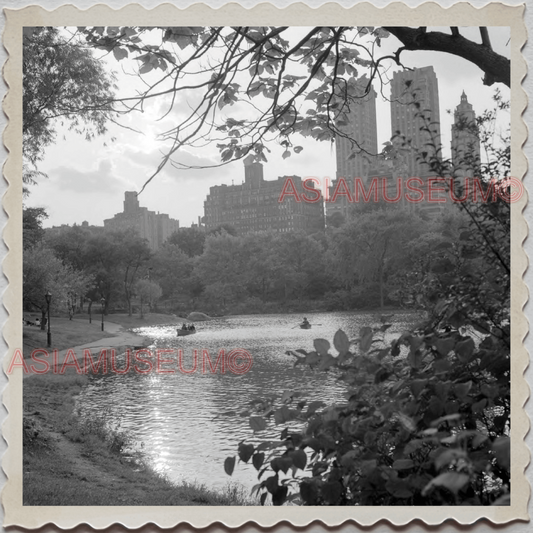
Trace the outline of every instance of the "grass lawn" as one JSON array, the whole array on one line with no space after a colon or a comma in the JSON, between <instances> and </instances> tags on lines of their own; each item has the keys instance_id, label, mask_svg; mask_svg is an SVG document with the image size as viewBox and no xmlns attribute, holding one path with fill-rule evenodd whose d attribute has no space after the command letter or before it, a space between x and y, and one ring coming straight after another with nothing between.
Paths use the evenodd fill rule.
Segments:
<instances>
[{"instance_id":1,"label":"grass lawn","mask_svg":"<svg viewBox=\"0 0 533 533\"><path fill-rule=\"evenodd\" d=\"M69 348L108 337L113 337L114 335L105 331L102 332L100 322L93 317L92 324L89 324L88 318L75 318L72 320L62 317L57 317L51 316L52 349L56 349L60 350ZM47 348L47 330L42 330L36 326L23 326L23 353L25 358L30 357L32 349Z\"/></svg>"},{"instance_id":2,"label":"grass lawn","mask_svg":"<svg viewBox=\"0 0 533 533\"><path fill-rule=\"evenodd\" d=\"M93 420L80 420L74 413L76 396L90 378L86 375L79 375L70 369L67 373L62 375L47 374L30 376L23 383L24 419L23 464L23 505L244 505L252 503L239 486L229 485L224 492L213 491L203 486L187 483L175 485L154 472L142 462L142 458L133 461L122 453L124 445L128 440L127 433L110 433L105 424L105 414L96 413Z\"/></svg>"}]
</instances>

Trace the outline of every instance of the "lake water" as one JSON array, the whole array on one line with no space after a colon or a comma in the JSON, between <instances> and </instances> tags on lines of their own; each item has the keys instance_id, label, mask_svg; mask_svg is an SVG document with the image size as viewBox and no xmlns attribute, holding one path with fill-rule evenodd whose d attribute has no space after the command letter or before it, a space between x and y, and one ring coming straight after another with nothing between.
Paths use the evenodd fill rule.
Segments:
<instances>
[{"instance_id":1,"label":"lake water","mask_svg":"<svg viewBox=\"0 0 533 533\"><path fill-rule=\"evenodd\" d=\"M309 331L295 327L303 318L294 314L235 316L197 323L198 334L176 338L176 324L141 328L134 331L153 340L150 349L181 349L183 354L182 368L193 368L193 351L198 349L198 371L188 374L178 371L176 350L173 357L175 363L164 365L164 369L176 371L168 374L153 372L144 375L133 372L123 375L112 373L102 376L94 376L78 398L78 410L81 417L103 412L110 425L127 431L133 438L135 448L141 450L146 462L174 482L197 481L213 488L222 488L231 480L250 487L257 483L257 473L251 465L238 463L231 478L225 474L223 464L226 457L236 455L238 443L243 440L254 443L268 437L278 438L282 428L270 420L267 430L254 435L247 416L240 416L252 400L281 395L288 390L301 392L305 399L329 401L342 398L345 390L332 374L310 370L300 365L294 368L294 357L284 354L288 350L303 349L312 350L314 338L324 338L331 342L337 329L343 329L351 340L357 338L361 326L380 326L380 313L317 313L306 315L313 326ZM237 375L226 370L225 374L202 373L202 350L207 350L214 365L220 350L230 351L237 348L246 350L252 356L253 364L247 374ZM402 313L393 315L386 339L395 338L418 319L416 314Z\"/></svg>"}]
</instances>

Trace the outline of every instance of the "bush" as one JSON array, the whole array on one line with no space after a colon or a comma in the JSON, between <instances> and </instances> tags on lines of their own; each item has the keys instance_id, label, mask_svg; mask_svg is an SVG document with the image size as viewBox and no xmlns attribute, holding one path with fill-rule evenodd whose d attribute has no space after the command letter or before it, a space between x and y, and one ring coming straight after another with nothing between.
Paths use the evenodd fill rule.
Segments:
<instances>
[{"instance_id":1,"label":"bush","mask_svg":"<svg viewBox=\"0 0 533 533\"><path fill-rule=\"evenodd\" d=\"M323 371L335 371L348 387L348 402L327 406L322 402L300 400L298 393L285 393L277 407L254 413L250 423L253 429L260 431L267 427L266 418L273 417L276 424L292 423L281 432L280 438L255 446L241 442L237 454L243 462L252 461L262 479L256 487L264 504L269 494L275 506L290 501L306 505L485 505L506 502L510 491L510 452L509 429L510 418L509 357L506 348L507 330L502 335L484 334L480 343L473 331L463 333L464 325L458 322L453 330L436 332L420 329L403 335L388 346L373 337L389 327L362 328L355 351L343 330L337 331L333 344L339 355L332 356L329 342L323 339L314 340L315 350L309 353L302 350L289 353L297 358L297 363ZM232 472L235 458L227 458L225 467L228 473ZM294 420L303 423L303 430L294 430Z\"/></svg>"}]
</instances>

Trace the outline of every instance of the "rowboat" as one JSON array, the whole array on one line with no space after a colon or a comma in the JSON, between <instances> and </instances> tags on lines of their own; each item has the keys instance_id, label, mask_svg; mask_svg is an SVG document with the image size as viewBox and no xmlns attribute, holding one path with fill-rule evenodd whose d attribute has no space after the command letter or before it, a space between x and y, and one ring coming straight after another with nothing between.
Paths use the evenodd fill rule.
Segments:
<instances>
[{"instance_id":1,"label":"rowboat","mask_svg":"<svg viewBox=\"0 0 533 533\"><path fill-rule=\"evenodd\" d=\"M311 324L307 323L308 324L300 324L300 328L303 329L311 329Z\"/></svg>"},{"instance_id":2,"label":"rowboat","mask_svg":"<svg viewBox=\"0 0 533 533\"><path fill-rule=\"evenodd\" d=\"M186 330L179 328L177 330L177 336L185 336L196 333L196 330Z\"/></svg>"}]
</instances>

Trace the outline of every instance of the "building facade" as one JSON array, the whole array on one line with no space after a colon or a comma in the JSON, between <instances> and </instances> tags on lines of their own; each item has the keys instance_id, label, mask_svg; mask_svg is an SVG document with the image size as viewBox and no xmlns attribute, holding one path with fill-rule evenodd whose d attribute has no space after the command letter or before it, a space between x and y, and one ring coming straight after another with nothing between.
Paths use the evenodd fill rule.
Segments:
<instances>
[{"instance_id":1,"label":"building facade","mask_svg":"<svg viewBox=\"0 0 533 533\"><path fill-rule=\"evenodd\" d=\"M305 190L301 177L285 176L272 181L263 179L263 164L254 161L253 156L249 156L244 160L245 180L241 185L220 185L211 187L204 204L206 230L214 229L222 225L232 226L240 235L252 232L273 230L279 232L301 231L310 234L324 230L324 207L322 195L312 182L307 182ZM314 201L306 201L302 198L304 194L307 199L314 199Z\"/></svg>"},{"instance_id":2,"label":"building facade","mask_svg":"<svg viewBox=\"0 0 533 533\"><path fill-rule=\"evenodd\" d=\"M335 140L336 150L336 177L352 181L354 177L366 178L369 170L373 166L375 157L378 151L377 136L376 93L372 88L366 96L350 101L350 110L348 114L348 125L337 125L345 136L337 135Z\"/></svg>"},{"instance_id":3,"label":"building facade","mask_svg":"<svg viewBox=\"0 0 533 533\"><path fill-rule=\"evenodd\" d=\"M108 219L104 220L104 228L107 230L123 230L131 228L135 229L142 239L147 239L151 251L156 251L174 232L179 230L179 221L174 219L170 218L168 214L162 214L150 211L145 207L140 207L136 192L128 191L125 192L124 211L115 215L112 219Z\"/></svg>"},{"instance_id":4,"label":"building facade","mask_svg":"<svg viewBox=\"0 0 533 533\"><path fill-rule=\"evenodd\" d=\"M439 151L441 146L440 131L440 119L438 81L432 66L416 68L411 71L405 70L394 72L391 84L391 120L393 143L397 149L402 152L402 156L407 168L408 177L418 177L429 174L430 168L427 162L421 160L422 152L426 152L427 158L440 157Z\"/></svg>"},{"instance_id":5,"label":"building facade","mask_svg":"<svg viewBox=\"0 0 533 533\"><path fill-rule=\"evenodd\" d=\"M480 142L478 128L476 122L476 116L472 106L468 101L467 96L463 90L460 101L454 112L454 122L451 129L452 139L451 144L452 162L455 177L474 177L480 166Z\"/></svg>"}]
</instances>

